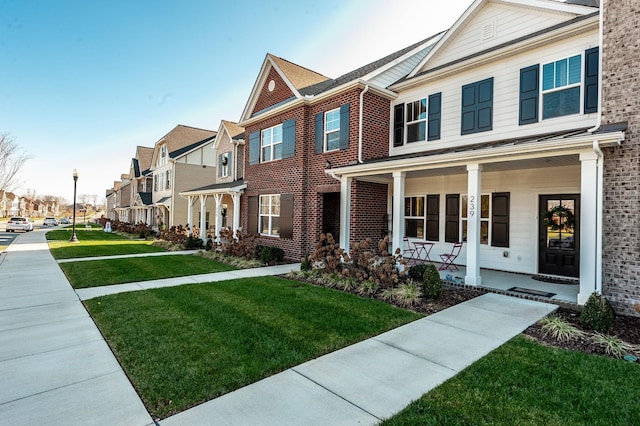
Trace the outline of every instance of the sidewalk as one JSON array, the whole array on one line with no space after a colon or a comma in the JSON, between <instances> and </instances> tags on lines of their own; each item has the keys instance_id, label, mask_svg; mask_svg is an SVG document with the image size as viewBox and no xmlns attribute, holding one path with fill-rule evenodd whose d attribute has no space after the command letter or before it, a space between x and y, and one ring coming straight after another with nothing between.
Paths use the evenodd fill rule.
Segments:
<instances>
[{"instance_id":1,"label":"sidewalk","mask_svg":"<svg viewBox=\"0 0 640 426\"><path fill-rule=\"evenodd\" d=\"M337 425L376 424L398 412L410 403L524 330L531 324L556 309L556 305L489 293L482 296L335 352L310 361L160 421L161 426L205 424L240 425ZM0 258L0 373L3 380L0 395L0 425L65 424L151 425L153 422L107 345L79 300L126 291L245 277L282 274L300 266L295 264L84 289L74 292L48 250L43 232L34 231L20 236Z\"/></svg>"},{"instance_id":2,"label":"sidewalk","mask_svg":"<svg viewBox=\"0 0 640 426\"><path fill-rule=\"evenodd\" d=\"M2 382L0 389L0 425L30 425L41 424L64 425L153 425L153 421L106 343L48 250L44 232L34 231L19 236L0 257L0 375Z\"/></svg>"}]
</instances>

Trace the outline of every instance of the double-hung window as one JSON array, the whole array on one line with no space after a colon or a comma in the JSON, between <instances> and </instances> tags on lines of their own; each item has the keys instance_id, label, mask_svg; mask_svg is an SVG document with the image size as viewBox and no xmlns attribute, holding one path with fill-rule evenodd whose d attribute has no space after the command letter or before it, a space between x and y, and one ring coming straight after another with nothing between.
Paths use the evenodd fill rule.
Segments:
<instances>
[{"instance_id":1,"label":"double-hung window","mask_svg":"<svg viewBox=\"0 0 640 426\"><path fill-rule=\"evenodd\" d=\"M169 169L166 173L166 185L165 189L170 189L171 176L171 172Z\"/></svg>"},{"instance_id":2,"label":"double-hung window","mask_svg":"<svg viewBox=\"0 0 640 426\"><path fill-rule=\"evenodd\" d=\"M480 198L480 207L479 211L480 215L480 244L485 245L490 245L494 247L509 247L509 239L510 193L502 193L482 194ZM475 200L470 200L468 195L464 194L460 196L461 212L462 241L466 242L467 240L469 213L469 202L478 202Z\"/></svg>"},{"instance_id":3,"label":"double-hung window","mask_svg":"<svg viewBox=\"0 0 640 426\"><path fill-rule=\"evenodd\" d=\"M427 116L427 98L422 98L422 99L406 104L406 127L407 143L422 141L426 140Z\"/></svg>"},{"instance_id":4,"label":"double-hung window","mask_svg":"<svg viewBox=\"0 0 640 426\"><path fill-rule=\"evenodd\" d=\"M405 197L404 213L405 217L405 237L412 237L424 239L425 235L424 231L425 229L425 198L421 195L416 197Z\"/></svg>"},{"instance_id":5,"label":"double-hung window","mask_svg":"<svg viewBox=\"0 0 640 426\"><path fill-rule=\"evenodd\" d=\"M579 54L571 57L544 64L542 70L543 119L579 113L581 97L580 91L582 76L582 55Z\"/></svg>"},{"instance_id":6,"label":"double-hung window","mask_svg":"<svg viewBox=\"0 0 640 426\"><path fill-rule=\"evenodd\" d=\"M395 105L394 110L394 118L393 125L394 129L393 140L393 147L399 147L410 143L436 140L440 139L441 127L441 93L436 93L426 97L404 104L405 103Z\"/></svg>"},{"instance_id":7,"label":"double-hung window","mask_svg":"<svg viewBox=\"0 0 640 426\"><path fill-rule=\"evenodd\" d=\"M261 131L261 161L266 162L276 160L282 158L282 144L283 140L282 125L278 125Z\"/></svg>"},{"instance_id":8,"label":"double-hung window","mask_svg":"<svg viewBox=\"0 0 640 426\"><path fill-rule=\"evenodd\" d=\"M259 212L258 229L259 233L263 235L278 236L279 234L280 222L279 224L280 216L280 194L274 195L261 195L259 199Z\"/></svg>"},{"instance_id":9,"label":"double-hung window","mask_svg":"<svg viewBox=\"0 0 640 426\"><path fill-rule=\"evenodd\" d=\"M331 151L340 149L340 108L325 112L324 146L324 151Z\"/></svg>"}]
</instances>

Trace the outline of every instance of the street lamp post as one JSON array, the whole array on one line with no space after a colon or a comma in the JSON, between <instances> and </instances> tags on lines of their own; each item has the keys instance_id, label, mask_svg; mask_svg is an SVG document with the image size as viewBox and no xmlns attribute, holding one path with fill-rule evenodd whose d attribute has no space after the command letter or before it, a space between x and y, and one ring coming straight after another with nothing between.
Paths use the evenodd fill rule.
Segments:
<instances>
[{"instance_id":1,"label":"street lamp post","mask_svg":"<svg viewBox=\"0 0 640 426\"><path fill-rule=\"evenodd\" d=\"M72 235L69 241L72 242L78 242L78 241L75 230L76 218L76 190L78 177L78 173L76 169L74 169L73 174L74 185L73 206L73 214L72 231Z\"/></svg>"}]
</instances>

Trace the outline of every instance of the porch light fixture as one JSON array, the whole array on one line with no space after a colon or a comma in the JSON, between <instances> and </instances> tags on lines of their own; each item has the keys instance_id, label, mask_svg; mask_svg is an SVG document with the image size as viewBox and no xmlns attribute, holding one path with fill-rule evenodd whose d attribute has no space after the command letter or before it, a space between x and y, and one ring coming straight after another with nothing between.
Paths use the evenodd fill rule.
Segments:
<instances>
[{"instance_id":1,"label":"porch light fixture","mask_svg":"<svg viewBox=\"0 0 640 426\"><path fill-rule=\"evenodd\" d=\"M327 166L324 168L328 169L331 169L332 168L332 164L330 160L326 160L325 166Z\"/></svg>"},{"instance_id":2,"label":"porch light fixture","mask_svg":"<svg viewBox=\"0 0 640 426\"><path fill-rule=\"evenodd\" d=\"M74 169L73 174L74 185L73 206L73 212L72 231L72 235L69 241L70 242L78 242L78 241L75 230L76 218L76 192L78 176L78 173L76 169Z\"/></svg>"}]
</instances>

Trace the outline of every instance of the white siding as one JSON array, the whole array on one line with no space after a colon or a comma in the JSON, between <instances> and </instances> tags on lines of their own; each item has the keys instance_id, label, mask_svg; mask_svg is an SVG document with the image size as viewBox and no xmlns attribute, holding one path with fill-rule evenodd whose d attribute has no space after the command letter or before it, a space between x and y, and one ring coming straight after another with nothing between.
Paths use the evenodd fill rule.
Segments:
<instances>
[{"instance_id":1,"label":"white siding","mask_svg":"<svg viewBox=\"0 0 640 426\"><path fill-rule=\"evenodd\" d=\"M462 73L452 75L400 93L394 104L407 103L438 92L442 92L441 140L413 143L406 146L390 149L390 156L449 147L455 147L479 143L591 126L596 123L597 114L576 114L544 120L540 119L538 123L519 126L519 87L520 69L532 65L545 63L581 53L584 59L584 51L598 45L598 36L595 31L586 35L570 38L559 43L527 51L489 64L474 68ZM463 85L490 78L494 77L493 110L493 130L461 136L460 132L461 122L461 89ZM584 91L582 86L581 91L583 96Z\"/></svg>"},{"instance_id":2,"label":"white siding","mask_svg":"<svg viewBox=\"0 0 640 426\"><path fill-rule=\"evenodd\" d=\"M469 20L464 28L459 28L458 33L447 42L427 64L427 68L433 68L467 56L499 45L568 20L575 17L574 15L548 12L523 6L515 6L490 2L476 12L476 15ZM484 39L485 29L490 29L486 26L493 26L493 37Z\"/></svg>"},{"instance_id":3,"label":"white siding","mask_svg":"<svg viewBox=\"0 0 640 426\"><path fill-rule=\"evenodd\" d=\"M580 193L580 166L571 166L567 167L551 167L540 169L528 169L498 172L482 172L482 193L510 192L510 248L481 245L480 256L480 266L486 268L532 274L537 273L538 245L538 222L539 216L538 196L543 194ZM405 183L405 196L418 196L432 194L440 194L440 241L433 247L430 258L434 261L439 261L439 254L450 251L451 243L444 242L445 194L465 194L467 190L467 174L460 175L407 179ZM466 264L465 249L455 263ZM508 257L504 257L503 252L508 252Z\"/></svg>"},{"instance_id":4,"label":"white siding","mask_svg":"<svg viewBox=\"0 0 640 426\"><path fill-rule=\"evenodd\" d=\"M385 88L405 77L407 75L415 68L431 49L431 47L426 48L410 58L394 66L382 73L376 76L369 81L377 86Z\"/></svg>"}]
</instances>

